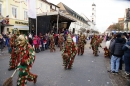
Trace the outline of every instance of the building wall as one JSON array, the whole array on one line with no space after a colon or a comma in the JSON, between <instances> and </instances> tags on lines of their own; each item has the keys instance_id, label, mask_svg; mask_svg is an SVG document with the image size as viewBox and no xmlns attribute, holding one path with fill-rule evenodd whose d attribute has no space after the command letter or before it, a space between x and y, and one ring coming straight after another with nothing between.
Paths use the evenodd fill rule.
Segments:
<instances>
[{"instance_id":1,"label":"building wall","mask_svg":"<svg viewBox=\"0 0 130 86\"><path fill-rule=\"evenodd\" d=\"M44 2L40 0L37 0L37 14L39 14L45 12L50 12L50 5L49 4Z\"/></svg>"},{"instance_id":2,"label":"building wall","mask_svg":"<svg viewBox=\"0 0 130 86\"><path fill-rule=\"evenodd\" d=\"M9 24L11 25L15 25L13 26L6 26L4 30L4 33L7 33L7 27L8 27L10 32L13 30L11 29L18 28L19 30L23 30L27 31L29 30L28 21L28 17L27 13L28 11L27 0L0 0L0 4L2 5L2 14L5 18L8 14L9 16ZM40 13L46 12L50 12L50 5L40 0L35 0L37 1L36 4L37 8L36 6L37 14ZM16 13L16 18L13 14L12 11L14 11L13 8L16 8L17 12Z\"/></svg>"}]
</instances>

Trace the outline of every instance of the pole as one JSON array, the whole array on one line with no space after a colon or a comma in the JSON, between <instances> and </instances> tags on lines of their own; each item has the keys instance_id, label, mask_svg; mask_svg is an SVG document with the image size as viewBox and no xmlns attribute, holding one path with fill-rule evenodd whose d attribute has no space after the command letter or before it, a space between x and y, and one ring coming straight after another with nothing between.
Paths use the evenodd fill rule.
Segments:
<instances>
[{"instance_id":1,"label":"pole","mask_svg":"<svg viewBox=\"0 0 130 86\"><path fill-rule=\"evenodd\" d=\"M36 17L36 37L37 35L37 15Z\"/></svg>"},{"instance_id":2,"label":"pole","mask_svg":"<svg viewBox=\"0 0 130 86\"><path fill-rule=\"evenodd\" d=\"M57 20L57 35L58 33L58 27L59 17L59 13L58 11Z\"/></svg>"},{"instance_id":3,"label":"pole","mask_svg":"<svg viewBox=\"0 0 130 86\"><path fill-rule=\"evenodd\" d=\"M127 34L128 32L128 20L127 22Z\"/></svg>"}]
</instances>

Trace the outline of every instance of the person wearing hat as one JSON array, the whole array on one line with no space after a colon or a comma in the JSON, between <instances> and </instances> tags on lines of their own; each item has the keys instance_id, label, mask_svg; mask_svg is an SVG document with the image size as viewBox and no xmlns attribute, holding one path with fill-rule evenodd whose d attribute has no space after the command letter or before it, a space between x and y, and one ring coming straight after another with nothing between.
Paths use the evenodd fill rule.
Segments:
<instances>
[{"instance_id":1,"label":"person wearing hat","mask_svg":"<svg viewBox=\"0 0 130 86\"><path fill-rule=\"evenodd\" d=\"M32 66L34 63L36 57L35 56L35 52L34 48L30 45L26 36L24 35L20 35L17 40L18 40L19 52L20 56L19 54L20 59L19 63L17 67L18 71L19 70L17 82L17 86L26 86L28 80L29 81L33 81L34 85L37 81L37 79L38 75L34 74L33 75L30 71L32 67Z\"/></svg>"},{"instance_id":2,"label":"person wearing hat","mask_svg":"<svg viewBox=\"0 0 130 86\"><path fill-rule=\"evenodd\" d=\"M19 57L18 49L19 49L17 45L18 44L17 39L20 34L19 30L17 29L13 29L13 34L10 39L9 43L12 51L11 50L11 54L9 62L9 69L7 70L11 71L9 70L14 70L17 66L18 65Z\"/></svg>"},{"instance_id":3,"label":"person wearing hat","mask_svg":"<svg viewBox=\"0 0 130 86\"><path fill-rule=\"evenodd\" d=\"M71 69L72 67L72 65L73 63L77 52L75 43L73 41L70 34L68 34L67 39L64 45L62 55L63 61L63 65L65 69Z\"/></svg>"},{"instance_id":4,"label":"person wearing hat","mask_svg":"<svg viewBox=\"0 0 130 86\"><path fill-rule=\"evenodd\" d=\"M78 56L79 54L83 55L84 53L84 47L86 43L86 39L85 35L84 35L81 33L80 33L78 41Z\"/></svg>"},{"instance_id":5,"label":"person wearing hat","mask_svg":"<svg viewBox=\"0 0 130 86\"><path fill-rule=\"evenodd\" d=\"M63 39L63 34L61 34L59 35L58 44L60 48L60 52L61 51L63 47L64 37Z\"/></svg>"}]
</instances>

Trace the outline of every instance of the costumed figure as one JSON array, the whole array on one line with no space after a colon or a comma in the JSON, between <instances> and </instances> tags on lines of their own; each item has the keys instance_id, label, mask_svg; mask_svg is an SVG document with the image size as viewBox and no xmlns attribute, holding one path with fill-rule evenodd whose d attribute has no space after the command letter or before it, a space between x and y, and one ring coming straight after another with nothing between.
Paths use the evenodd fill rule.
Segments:
<instances>
[{"instance_id":1,"label":"costumed figure","mask_svg":"<svg viewBox=\"0 0 130 86\"><path fill-rule=\"evenodd\" d=\"M62 50L63 46L64 39L62 34L59 35L58 44L60 48L60 52Z\"/></svg>"},{"instance_id":2,"label":"costumed figure","mask_svg":"<svg viewBox=\"0 0 130 86\"><path fill-rule=\"evenodd\" d=\"M28 43L27 37L23 36L25 35L20 35L18 38L18 43L20 54L19 52L20 56L20 60L19 64L17 68L19 69L19 73L17 82L17 86L26 86L28 80L29 81L33 81L34 83L35 84L37 80L37 78L38 76L34 74L33 75L30 71L35 60L35 51L33 47Z\"/></svg>"},{"instance_id":3,"label":"costumed figure","mask_svg":"<svg viewBox=\"0 0 130 86\"><path fill-rule=\"evenodd\" d=\"M50 52L54 52L55 50L55 44L54 37L51 33L50 38Z\"/></svg>"},{"instance_id":4,"label":"costumed figure","mask_svg":"<svg viewBox=\"0 0 130 86\"><path fill-rule=\"evenodd\" d=\"M96 38L94 46L94 55L97 56L98 56L98 50L100 52L98 48L101 47L102 47L101 44L103 40L103 39L98 37L97 35Z\"/></svg>"},{"instance_id":5,"label":"costumed figure","mask_svg":"<svg viewBox=\"0 0 130 86\"><path fill-rule=\"evenodd\" d=\"M105 47L104 50L104 57L109 57L110 55L109 56L109 51L107 47Z\"/></svg>"},{"instance_id":6,"label":"costumed figure","mask_svg":"<svg viewBox=\"0 0 130 86\"><path fill-rule=\"evenodd\" d=\"M94 34L91 40L90 44L93 51L93 53L95 56L99 56L97 55L98 47L97 45L99 44L96 44L97 42L97 36Z\"/></svg>"},{"instance_id":7,"label":"costumed figure","mask_svg":"<svg viewBox=\"0 0 130 86\"><path fill-rule=\"evenodd\" d=\"M62 56L63 60L63 65L65 69L71 69L72 67L72 65L74 61L76 54L77 53L76 46L71 37L69 33L67 39L63 48Z\"/></svg>"},{"instance_id":8,"label":"costumed figure","mask_svg":"<svg viewBox=\"0 0 130 86\"><path fill-rule=\"evenodd\" d=\"M19 51L18 53L19 49L17 45L18 45L18 43L17 39L20 33L18 30L19 29L13 29L12 33L13 31L13 34L10 39L9 43L12 51L11 50L11 54L9 64L9 69L7 70L11 71L9 70L14 70L17 66L19 62Z\"/></svg>"},{"instance_id":9,"label":"costumed figure","mask_svg":"<svg viewBox=\"0 0 130 86\"><path fill-rule=\"evenodd\" d=\"M78 41L78 56L79 54L83 55L84 53L84 49L86 42L86 37L82 35L82 32L79 36Z\"/></svg>"}]
</instances>

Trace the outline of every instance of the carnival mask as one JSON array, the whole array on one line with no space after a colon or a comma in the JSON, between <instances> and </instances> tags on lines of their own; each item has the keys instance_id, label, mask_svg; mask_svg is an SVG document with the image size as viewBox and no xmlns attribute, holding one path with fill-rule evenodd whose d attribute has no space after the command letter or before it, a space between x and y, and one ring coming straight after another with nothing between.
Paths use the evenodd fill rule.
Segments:
<instances>
[{"instance_id":1,"label":"carnival mask","mask_svg":"<svg viewBox=\"0 0 130 86\"><path fill-rule=\"evenodd\" d=\"M19 35L20 33L18 29L13 29L12 33L13 31L13 34L15 34Z\"/></svg>"},{"instance_id":2,"label":"carnival mask","mask_svg":"<svg viewBox=\"0 0 130 86\"><path fill-rule=\"evenodd\" d=\"M26 43L26 37L25 39L24 35L20 35L18 38L18 45L20 46L24 46Z\"/></svg>"}]
</instances>

